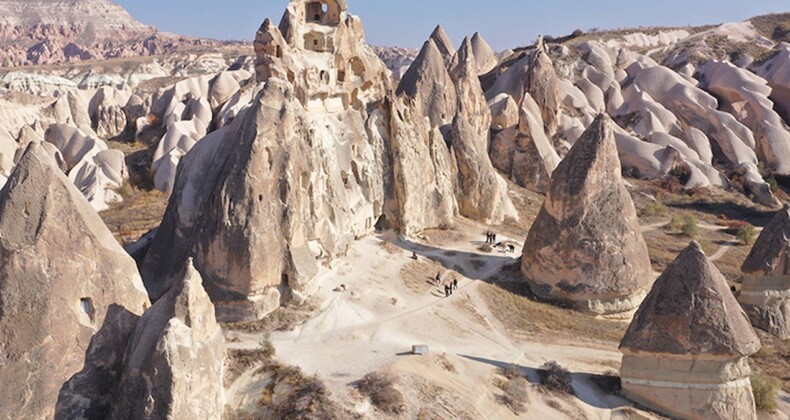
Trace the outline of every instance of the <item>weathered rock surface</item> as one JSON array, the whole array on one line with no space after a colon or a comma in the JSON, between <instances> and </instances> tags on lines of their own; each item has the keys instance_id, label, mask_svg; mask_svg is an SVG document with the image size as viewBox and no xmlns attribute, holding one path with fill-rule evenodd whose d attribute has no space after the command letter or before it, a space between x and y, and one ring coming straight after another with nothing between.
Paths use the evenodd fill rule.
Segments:
<instances>
[{"instance_id":1,"label":"weathered rock surface","mask_svg":"<svg viewBox=\"0 0 790 420\"><path fill-rule=\"evenodd\" d=\"M475 58L478 74L484 74L489 72L498 64L498 60L492 48L479 32L477 32L472 35L471 42L472 50Z\"/></svg>"},{"instance_id":2,"label":"weathered rock surface","mask_svg":"<svg viewBox=\"0 0 790 420\"><path fill-rule=\"evenodd\" d=\"M342 254L353 239L372 232L386 210L388 222L398 228L397 207L385 208L385 188L394 191L384 175L388 168L386 142L389 136L388 110L383 103L390 81L385 67L365 44L360 19L347 14L344 3L333 3L326 13L308 21L306 2L291 1L279 29L266 20L256 36L257 78L267 84L234 121L199 141L181 163L166 215L144 263L143 276L153 299L159 299L172 286L185 259L192 256L221 319L259 319L291 299L300 301L316 287L312 282L321 260Z\"/></svg>"},{"instance_id":3,"label":"weathered rock surface","mask_svg":"<svg viewBox=\"0 0 790 420\"><path fill-rule=\"evenodd\" d=\"M780 175L790 174L790 131L784 121L774 110L774 103L769 98L773 91L766 81L748 70L742 69L728 62L708 61L699 70L701 74L701 86L719 99L720 107L735 116L737 120L747 126L754 134L756 145L755 150L760 161L766 164L771 172Z\"/></svg>"},{"instance_id":4,"label":"weathered rock surface","mask_svg":"<svg viewBox=\"0 0 790 420\"><path fill-rule=\"evenodd\" d=\"M546 51L542 40L539 40L535 53L531 61L527 75L527 91L537 104L541 114L547 136L551 139L556 134L561 113L560 106L560 101L559 81L553 64Z\"/></svg>"},{"instance_id":5,"label":"weathered rock surface","mask_svg":"<svg viewBox=\"0 0 790 420\"><path fill-rule=\"evenodd\" d=\"M755 327L762 329L771 333L782 339L790 338L790 266L788 262L788 251L790 251L790 207L786 206L776 214L768 225L764 228L742 266L741 270L744 274L743 284L738 299Z\"/></svg>"},{"instance_id":6,"label":"weathered rock surface","mask_svg":"<svg viewBox=\"0 0 790 420\"><path fill-rule=\"evenodd\" d=\"M38 64L52 64L124 57L133 57L155 55L194 45L221 45L220 42L160 33L154 28L140 23L121 7L107 0L82 0L78 1L58 0L7 0L0 3L0 44L3 48L0 54L0 64L4 67Z\"/></svg>"},{"instance_id":7,"label":"weathered rock surface","mask_svg":"<svg viewBox=\"0 0 790 420\"><path fill-rule=\"evenodd\" d=\"M491 116L477 75L478 71L477 62L474 55L472 42L466 37L456 55L457 66L452 70L451 75L456 87L458 98L458 114L453 120L451 134L452 146L458 169L457 197L461 215L490 224L500 224L506 216L513 218L517 213L507 194L507 185L504 179L496 173L487 153L487 149Z\"/></svg>"},{"instance_id":8,"label":"weathered rock surface","mask_svg":"<svg viewBox=\"0 0 790 420\"><path fill-rule=\"evenodd\" d=\"M201 277L189 260L181 277L165 295L143 314L138 323L130 342L124 361L124 371L116 392L111 417L121 419L130 418L171 419L195 418L206 419L221 419L224 408L224 394L222 382L225 348L222 330L216 320L214 308L203 286Z\"/></svg>"},{"instance_id":9,"label":"weathered rock surface","mask_svg":"<svg viewBox=\"0 0 790 420\"><path fill-rule=\"evenodd\" d=\"M91 121L91 127L101 138L110 139L119 135L127 128L127 115L123 108L128 102L130 97L130 93L126 91L105 87L98 90L88 105L88 111Z\"/></svg>"},{"instance_id":10,"label":"weathered rock surface","mask_svg":"<svg viewBox=\"0 0 790 420\"><path fill-rule=\"evenodd\" d=\"M109 150L105 142L73 126L66 124L54 124L47 129L45 133L46 142L55 146L62 156L65 163L65 170L69 178L98 212L107 209L111 204L122 200L114 190L121 187L128 176L128 171L123 153L117 150Z\"/></svg>"},{"instance_id":11,"label":"weathered rock surface","mask_svg":"<svg viewBox=\"0 0 790 420\"><path fill-rule=\"evenodd\" d=\"M437 25L437 26L429 37L430 40L432 40L439 51L444 61L446 68L450 68L456 53L456 50L452 41L449 36L441 25Z\"/></svg>"},{"instance_id":12,"label":"weathered rock surface","mask_svg":"<svg viewBox=\"0 0 790 420\"><path fill-rule=\"evenodd\" d=\"M531 229L524 248L522 260L522 272L534 293L543 299L569 302L578 310L599 314L626 312L636 308L646 293L652 277L646 243L643 239L633 203L620 175L620 165L610 119L602 114L590 126L555 170L544 204Z\"/></svg>"},{"instance_id":13,"label":"weathered rock surface","mask_svg":"<svg viewBox=\"0 0 790 420\"><path fill-rule=\"evenodd\" d=\"M771 59L765 62L756 72L767 81L772 90L770 97L776 105L779 113L783 116L785 123L790 124L790 43L784 42L777 49L776 55Z\"/></svg>"},{"instance_id":14,"label":"weathered rock surface","mask_svg":"<svg viewBox=\"0 0 790 420\"><path fill-rule=\"evenodd\" d=\"M0 417L17 418L49 418L53 416L59 391L64 383L82 368L86 350L94 334L105 328L125 330L135 315L142 312L148 300L134 262L121 248L89 203L67 178L40 144L34 143L29 146L0 194L0 307L0 359L4 361L0 374ZM115 362L108 358L107 366ZM109 309L114 305L120 306L115 310Z\"/></svg>"},{"instance_id":15,"label":"weathered rock surface","mask_svg":"<svg viewBox=\"0 0 790 420\"><path fill-rule=\"evenodd\" d=\"M671 416L693 419L707 419L756 418L755 406L749 379L750 372L748 356L758 351L761 345L745 314L732 294L723 276L705 256L698 243L694 242L671 263L659 278L637 312L619 347L624 355L621 373L624 394L634 400Z\"/></svg>"}]
</instances>

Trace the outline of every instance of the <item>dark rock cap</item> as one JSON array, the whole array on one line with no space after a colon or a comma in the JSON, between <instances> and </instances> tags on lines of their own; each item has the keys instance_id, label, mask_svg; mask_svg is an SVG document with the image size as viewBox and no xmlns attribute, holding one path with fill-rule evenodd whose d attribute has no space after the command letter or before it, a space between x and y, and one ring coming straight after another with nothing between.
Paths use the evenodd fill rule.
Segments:
<instances>
[{"instance_id":1,"label":"dark rock cap","mask_svg":"<svg viewBox=\"0 0 790 420\"><path fill-rule=\"evenodd\" d=\"M775 272L778 265L790 244L790 207L786 204L783 209L776 213L770 222L762 231L749 254L741 267L741 271L747 274L769 274Z\"/></svg>"},{"instance_id":2,"label":"dark rock cap","mask_svg":"<svg viewBox=\"0 0 790 420\"><path fill-rule=\"evenodd\" d=\"M747 317L731 292L722 274L708 259L697 242L693 242L667 268L657 281L637 312L620 345L620 349L635 351L681 355L717 355L739 357L748 356L759 350L761 344Z\"/></svg>"}]
</instances>

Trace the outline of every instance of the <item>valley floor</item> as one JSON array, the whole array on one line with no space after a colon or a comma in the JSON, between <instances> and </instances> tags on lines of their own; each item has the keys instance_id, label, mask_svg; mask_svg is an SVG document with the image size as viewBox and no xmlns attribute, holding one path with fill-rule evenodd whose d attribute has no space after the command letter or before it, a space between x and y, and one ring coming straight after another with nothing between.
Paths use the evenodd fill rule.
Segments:
<instances>
[{"instance_id":1,"label":"valley floor","mask_svg":"<svg viewBox=\"0 0 790 420\"><path fill-rule=\"evenodd\" d=\"M351 411L371 417L376 417L366 398L361 397L350 385L368 373L384 369L400 378L399 388L407 398L411 418L509 418L517 415L502 402L501 369L512 365L523 369L532 384L539 382L536 369L548 361L557 361L572 372L575 397L544 391L537 384L528 387L523 415L598 419L628 418L638 412L649 418L655 416L632 408L628 401L600 390L590 377L618 368L620 359L617 342L581 337L575 340L560 331L552 338L550 324L545 334L522 335L509 329L490 309L491 297L501 292L502 274L511 270L520 253L484 252L477 249L484 244L484 227L469 224L451 232L430 232L417 243L404 241L389 234L366 238L356 243L345 257L334 262L318 276L320 307L314 317L292 331L272 334L271 340L282 363L301 367L305 373L318 375L332 391L335 399L351 406ZM258 347L261 334L230 333L231 348ZM445 297L443 286L435 286L433 278L440 272L445 283L458 278L459 287L450 298ZM429 345L430 353L424 356L411 355L411 345ZM621 321L608 321L623 331L627 325ZM499 238L521 243L525 238L505 238ZM585 323L583 315L574 315L579 323ZM411 259L412 252L416 252L418 260ZM561 311L547 308L548 313Z\"/></svg>"}]
</instances>

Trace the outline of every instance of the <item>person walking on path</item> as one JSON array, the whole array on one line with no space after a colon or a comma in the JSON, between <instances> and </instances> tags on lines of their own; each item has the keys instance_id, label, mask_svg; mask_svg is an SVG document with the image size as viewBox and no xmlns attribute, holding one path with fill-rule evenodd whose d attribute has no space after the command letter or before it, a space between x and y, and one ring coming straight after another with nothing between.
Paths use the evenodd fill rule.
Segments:
<instances>
[{"instance_id":1,"label":"person walking on path","mask_svg":"<svg viewBox=\"0 0 790 420\"><path fill-rule=\"evenodd\" d=\"M452 286L454 290L457 290L458 288L458 281L457 279L453 279L453 281Z\"/></svg>"},{"instance_id":2,"label":"person walking on path","mask_svg":"<svg viewBox=\"0 0 790 420\"><path fill-rule=\"evenodd\" d=\"M441 272L438 272L435 278L435 284L438 286L441 282Z\"/></svg>"},{"instance_id":3,"label":"person walking on path","mask_svg":"<svg viewBox=\"0 0 790 420\"><path fill-rule=\"evenodd\" d=\"M451 292L450 291L450 287L449 285L445 285L444 290L445 288L445 296L446 298L450 296Z\"/></svg>"}]
</instances>

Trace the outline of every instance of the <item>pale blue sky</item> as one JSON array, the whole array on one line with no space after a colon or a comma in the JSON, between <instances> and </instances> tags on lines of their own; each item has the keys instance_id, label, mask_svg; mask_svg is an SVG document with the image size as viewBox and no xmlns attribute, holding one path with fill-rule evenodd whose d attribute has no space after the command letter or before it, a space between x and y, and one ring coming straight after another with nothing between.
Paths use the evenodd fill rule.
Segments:
<instances>
[{"instance_id":1,"label":"pale blue sky","mask_svg":"<svg viewBox=\"0 0 790 420\"><path fill-rule=\"evenodd\" d=\"M755 15L776 12L790 11L788 0L473 0L347 0L351 13L361 16L365 25L368 42L375 45L419 47L438 22L443 25L457 45L465 35L479 31L498 50L531 43L538 34L564 35L578 28L585 30L595 27L602 29L643 26L680 26L739 21ZM266 16L278 23L289 0L113 0L126 8L138 19L161 30L183 34L222 39L252 39L256 30Z\"/></svg>"}]
</instances>

